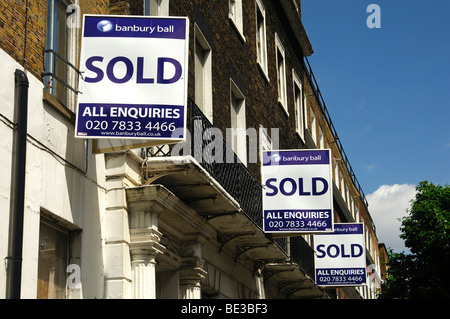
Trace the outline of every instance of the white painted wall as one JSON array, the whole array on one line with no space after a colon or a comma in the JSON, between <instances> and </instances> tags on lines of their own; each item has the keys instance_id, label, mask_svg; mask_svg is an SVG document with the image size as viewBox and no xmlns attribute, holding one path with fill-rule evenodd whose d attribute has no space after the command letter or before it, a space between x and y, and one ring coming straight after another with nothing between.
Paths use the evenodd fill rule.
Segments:
<instances>
[{"instance_id":1,"label":"white painted wall","mask_svg":"<svg viewBox=\"0 0 450 319\"><path fill-rule=\"evenodd\" d=\"M91 151L91 146L89 142L86 162L86 140L74 139L74 126L43 101L43 83L31 74L27 73L29 83L28 102L28 133L26 175L26 185L22 274L22 298L36 298L39 225L40 210L44 209L58 216L62 220L82 229L81 238L81 258L80 265L82 280L80 297L89 298L103 298L103 246L104 230L103 226L105 201L105 172L103 155L94 155ZM0 188L0 255L2 259L7 256L11 180L12 140L13 131L5 119L14 120L14 70L23 68L4 52L0 49L0 71L2 75L0 87L0 165L1 169ZM4 262L0 268L0 299L5 297L6 272Z\"/></svg>"}]
</instances>

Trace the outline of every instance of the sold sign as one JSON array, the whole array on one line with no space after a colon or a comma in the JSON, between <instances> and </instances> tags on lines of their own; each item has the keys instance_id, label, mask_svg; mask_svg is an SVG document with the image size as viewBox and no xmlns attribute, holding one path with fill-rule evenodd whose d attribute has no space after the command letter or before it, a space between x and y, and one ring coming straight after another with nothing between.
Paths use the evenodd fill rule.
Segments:
<instances>
[{"instance_id":1,"label":"sold sign","mask_svg":"<svg viewBox=\"0 0 450 319\"><path fill-rule=\"evenodd\" d=\"M83 138L129 139L150 140L164 144L185 141L186 127L188 45L189 23L188 18L178 17L164 17L96 15L84 15L80 69L83 75L79 90L75 136Z\"/></svg>"},{"instance_id":2,"label":"sold sign","mask_svg":"<svg viewBox=\"0 0 450 319\"><path fill-rule=\"evenodd\" d=\"M320 286L357 286L366 284L366 258L364 240L364 223L336 223L334 226L334 232L327 234L314 234L315 268L316 284Z\"/></svg>"},{"instance_id":3,"label":"sold sign","mask_svg":"<svg viewBox=\"0 0 450 319\"><path fill-rule=\"evenodd\" d=\"M263 151L262 179L263 187L263 209L264 231L268 233L276 233L280 234L299 233L331 232L333 228L333 198L330 162L330 150L279 150L277 151Z\"/></svg>"}]
</instances>

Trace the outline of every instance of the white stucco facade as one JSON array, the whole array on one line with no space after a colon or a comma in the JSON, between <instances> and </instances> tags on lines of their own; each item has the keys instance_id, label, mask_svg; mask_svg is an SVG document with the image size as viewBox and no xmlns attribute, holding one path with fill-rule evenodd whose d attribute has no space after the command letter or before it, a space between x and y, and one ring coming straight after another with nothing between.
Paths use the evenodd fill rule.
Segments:
<instances>
[{"instance_id":1,"label":"white stucco facade","mask_svg":"<svg viewBox=\"0 0 450 319\"><path fill-rule=\"evenodd\" d=\"M22 284L21 297L26 298L36 298L36 292L39 239L39 222L41 213L45 211L50 216L54 216L69 229L81 229L81 240L83 248L79 257L83 289L75 293L81 297L94 297L103 295L103 232L105 197L104 162L102 155L93 155L85 141L74 138L73 125L43 101L43 85L41 80L28 73L29 88L28 95L28 127L26 173L22 275ZM14 122L14 73L16 69L24 70L21 66L1 49L0 51L0 67L3 75L0 93L0 112L1 116L0 131L0 162L2 169L2 177L0 181L0 226L0 255L5 258L8 252L9 212L10 202L13 128L8 121ZM6 262L0 268L0 281L4 283L6 279ZM5 284L0 286L0 296L5 297Z\"/></svg>"}]
</instances>

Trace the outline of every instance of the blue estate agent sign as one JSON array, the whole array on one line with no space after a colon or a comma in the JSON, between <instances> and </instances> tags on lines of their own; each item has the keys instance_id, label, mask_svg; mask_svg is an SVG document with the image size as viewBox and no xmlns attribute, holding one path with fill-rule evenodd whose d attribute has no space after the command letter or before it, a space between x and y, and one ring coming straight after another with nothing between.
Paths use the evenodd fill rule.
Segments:
<instances>
[{"instance_id":1,"label":"blue estate agent sign","mask_svg":"<svg viewBox=\"0 0 450 319\"><path fill-rule=\"evenodd\" d=\"M366 284L366 258L364 240L364 227L362 223L336 223L334 226L334 232L327 234L314 234L315 265L315 270L316 284L320 286L357 286Z\"/></svg>"},{"instance_id":2,"label":"blue estate agent sign","mask_svg":"<svg viewBox=\"0 0 450 319\"><path fill-rule=\"evenodd\" d=\"M263 187L263 228L266 233L302 233L331 232L333 228L333 219L332 208L333 202L332 183L330 163L330 150L280 150L276 151L263 151L262 179Z\"/></svg>"},{"instance_id":3,"label":"blue estate agent sign","mask_svg":"<svg viewBox=\"0 0 450 319\"><path fill-rule=\"evenodd\" d=\"M80 69L83 73L79 88L76 127L75 137L90 138L109 138L151 140L160 140L166 143L185 140L186 128L188 33L188 19L181 17L160 18L141 16L133 16L85 15L83 23L82 46L80 61Z\"/></svg>"}]
</instances>

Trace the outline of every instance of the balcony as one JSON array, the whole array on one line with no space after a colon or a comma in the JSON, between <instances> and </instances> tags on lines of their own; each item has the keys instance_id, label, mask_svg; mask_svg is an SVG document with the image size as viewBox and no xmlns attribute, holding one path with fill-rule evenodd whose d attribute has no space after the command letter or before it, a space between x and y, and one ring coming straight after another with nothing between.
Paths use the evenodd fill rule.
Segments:
<instances>
[{"instance_id":1,"label":"balcony","mask_svg":"<svg viewBox=\"0 0 450 319\"><path fill-rule=\"evenodd\" d=\"M252 263L255 271L261 271L266 282L271 281L280 289L277 295L290 298L323 298L327 295L314 284L314 251L301 236L291 237L288 244L287 238L275 238L263 232L262 207L262 186L239 160L237 156L223 140L222 160L212 159L202 150L217 137L208 135L208 129L213 127L193 101L189 99L187 127L193 138L182 144L155 146L143 149L142 157L146 159L142 168L144 184L159 184L165 187L211 224L218 232L217 239L220 245L220 250L226 250L235 256L235 261L240 260ZM195 138L197 131L204 135L202 139Z\"/></svg>"}]
</instances>

